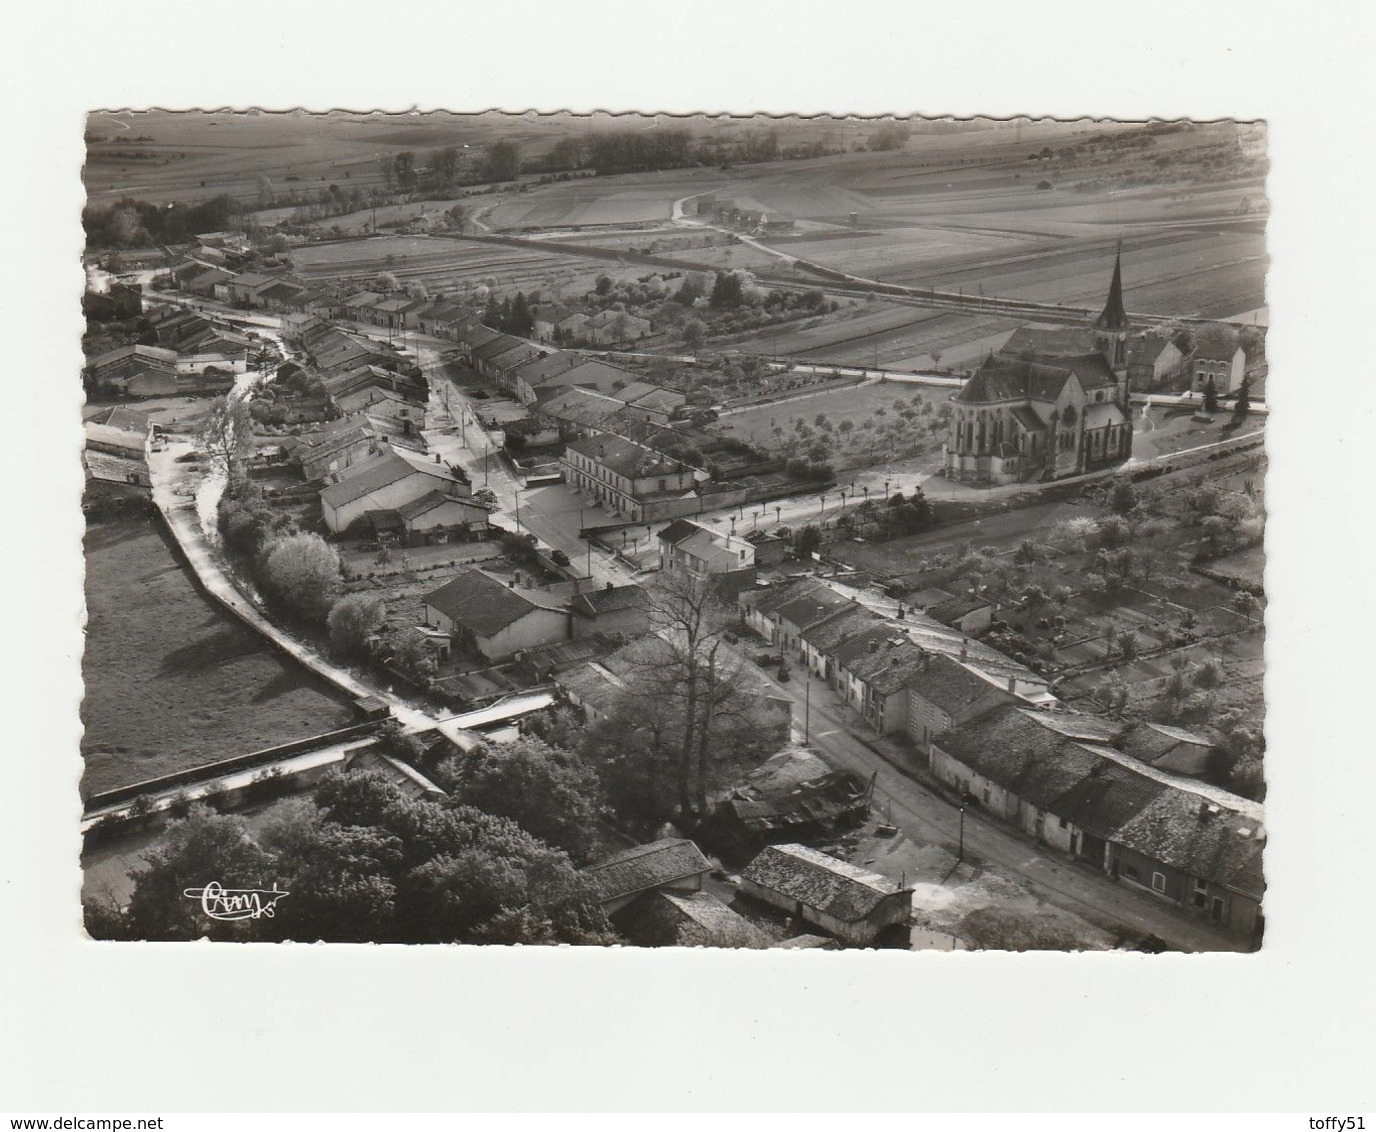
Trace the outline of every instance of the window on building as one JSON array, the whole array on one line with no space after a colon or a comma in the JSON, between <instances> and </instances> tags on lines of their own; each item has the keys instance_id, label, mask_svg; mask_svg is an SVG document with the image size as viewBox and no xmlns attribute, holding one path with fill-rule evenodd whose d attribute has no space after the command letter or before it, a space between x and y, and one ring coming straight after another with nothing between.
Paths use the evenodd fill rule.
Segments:
<instances>
[{"instance_id":1,"label":"window on building","mask_svg":"<svg viewBox=\"0 0 1376 1132\"><path fill-rule=\"evenodd\" d=\"M1153 872L1151 882L1151 886L1153 890L1159 893L1165 893L1166 879L1163 873Z\"/></svg>"},{"instance_id":2,"label":"window on building","mask_svg":"<svg viewBox=\"0 0 1376 1132\"><path fill-rule=\"evenodd\" d=\"M1057 819L1058 821L1058 828L1062 829L1066 829L1068 826L1068 821L1062 817Z\"/></svg>"},{"instance_id":3,"label":"window on building","mask_svg":"<svg viewBox=\"0 0 1376 1132\"><path fill-rule=\"evenodd\" d=\"M1126 865L1121 866L1121 875L1129 879L1136 880L1140 877L1136 866Z\"/></svg>"}]
</instances>

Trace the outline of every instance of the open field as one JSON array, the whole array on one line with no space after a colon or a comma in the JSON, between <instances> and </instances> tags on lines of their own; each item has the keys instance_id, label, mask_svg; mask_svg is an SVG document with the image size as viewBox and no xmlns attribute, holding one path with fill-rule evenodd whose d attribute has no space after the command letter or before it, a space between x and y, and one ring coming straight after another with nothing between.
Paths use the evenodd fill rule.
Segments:
<instances>
[{"instance_id":1,"label":"open field","mask_svg":"<svg viewBox=\"0 0 1376 1132\"><path fill-rule=\"evenodd\" d=\"M459 291L485 284L508 292L540 290L581 294L591 289L610 265L595 260L509 246L426 236L385 236L369 239L302 247L291 252L293 261L302 278L363 285L383 271L396 275L402 281L419 280L434 294Z\"/></svg>"},{"instance_id":2,"label":"open field","mask_svg":"<svg viewBox=\"0 0 1376 1132\"><path fill-rule=\"evenodd\" d=\"M289 663L253 632L212 606L195 586L156 519L142 518L92 523L85 538L88 615L83 673L87 690L82 707L85 793L105 790L345 726L354 720L347 700L303 668Z\"/></svg>"}]
</instances>

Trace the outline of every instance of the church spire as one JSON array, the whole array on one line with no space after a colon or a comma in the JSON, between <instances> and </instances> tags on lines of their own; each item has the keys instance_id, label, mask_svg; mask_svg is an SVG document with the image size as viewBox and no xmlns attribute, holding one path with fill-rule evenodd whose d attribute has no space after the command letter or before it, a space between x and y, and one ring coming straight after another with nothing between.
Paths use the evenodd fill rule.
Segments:
<instances>
[{"instance_id":1,"label":"church spire","mask_svg":"<svg viewBox=\"0 0 1376 1132\"><path fill-rule=\"evenodd\" d=\"M1105 307L1095 323L1097 328L1111 330L1126 330L1128 326L1128 319L1123 303L1121 269L1121 240L1119 240L1113 275Z\"/></svg>"}]
</instances>

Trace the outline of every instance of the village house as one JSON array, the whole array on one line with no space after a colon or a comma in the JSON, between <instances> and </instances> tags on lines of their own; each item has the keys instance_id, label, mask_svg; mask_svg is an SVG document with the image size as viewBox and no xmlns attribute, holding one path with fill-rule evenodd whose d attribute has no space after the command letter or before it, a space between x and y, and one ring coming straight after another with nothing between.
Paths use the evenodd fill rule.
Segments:
<instances>
[{"instance_id":1,"label":"village house","mask_svg":"<svg viewBox=\"0 0 1376 1132\"><path fill-rule=\"evenodd\" d=\"M278 281L279 276L258 272L244 272L227 281L227 300L237 306L248 308L261 306L260 292Z\"/></svg>"},{"instance_id":2,"label":"village house","mask_svg":"<svg viewBox=\"0 0 1376 1132\"><path fill-rule=\"evenodd\" d=\"M82 303L83 314L88 320L101 322L124 321L138 317L143 311L143 295L141 285L113 282L105 292L87 291L83 294Z\"/></svg>"},{"instance_id":3,"label":"village house","mask_svg":"<svg viewBox=\"0 0 1376 1132\"><path fill-rule=\"evenodd\" d=\"M801 640L802 632L829 614L853 604L821 581L805 578L791 584L773 586L765 590L742 592L738 598L747 626L760 635L769 643L777 646L781 658L788 652L800 657L805 656Z\"/></svg>"},{"instance_id":4,"label":"village house","mask_svg":"<svg viewBox=\"0 0 1376 1132\"><path fill-rule=\"evenodd\" d=\"M362 290L344 297L341 303L343 317L354 321L371 323L373 315L373 307L387 297L381 293L368 290Z\"/></svg>"},{"instance_id":5,"label":"village house","mask_svg":"<svg viewBox=\"0 0 1376 1132\"><path fill-rule=\"evenodd\" d=\"M955 597L928 607L925 613L934 620L971 636L979 636L988 631L992 625L994 606L991 602L974 596Z\"/></svg>"},{"instance_id":6,"label":"village house","mask_svg":"<svg viewBox=\"0 0 1376 1132\"><path fill-rule=\"evenodd\" d=\"M549 343L555 341L555 327L572 313L567 307L557 303L540 303L533 310L533 336L536 340Z\"/></svg>"},{"instance_id":7,"label":"village house","mask_svg":"<svg viewBox=\"0 0 1376 1132\"><path fill-rule=\"evenodd\" d=\"M632 342L648 336L652 333L652 326L649 320L621 311L605 310L597 313L587 319L582 328L582 338L588 345L614 345Z\"/></svg>"},{"instance_id":8,"label":"village house","mask_svg":"<svg viewBox=\"0 0 1376 1132\"><path fill-rule=\"evenodd\" d=\"M1015 690L951 656L926 651L907 681L908 704L906 733L921 749L929 753L932 739L1002 704L1019 702Z\"/></svg>"},{"instance_id":9,"label":"village house","mask_svg":"<svg viewBox=\"0 0 1376 1132\"><path fill-rule=\"evenodd\" d=\"M1215 746L1207 737L1186 729L1151 721L1142 721L1127 733L1124 745L1125 752L1138 760L1165 771L1186 776L1203 775Z\"/></svg>"},{"instance_id":10,"label":"village house","mask_svg":"<svg viewBox=\"0 0 1376 1132\"><path fill-rule=\"evenodd\" d=\"M366 517L379 537L386 531L395 540L409 546L439 545L486 536L490 526L490 514L487 508L468 499L458 498L439 491L433 491L392 510L366 512Z\"/></svg>"},{"instance_id":11,"label":"village house","mask_svg":"<svg viewBox=\"0 0 1376 1132\"><path fill-rule=\"evenodd\" d=\"M389 383L370 382L350 387L345 392L336 394L331 399L344 415L362 414L378 435L390 438L419 438L426 425L425 407L414 399L399 392Z\"/></svg>"},{"instance_id":12,"label":"village house","mask_svg":"<svg viewBox=\"0 0 1376 1132\"><path fill-rule=\"evenodd\" d=\"M489 661L505 659L524 649L570 638L570 613L560 602L540 590L516 588L479 569L469 569L423 598L424 625L450 637L456 649L477 653Z\"/></svg>"},{"instance_id":13,"label":"village house","mask_svg":"<svg viewBox=\"0 0 1376 1132\"><path fill-rule=\"evenodd\" d=\"M1214 922L1240 937L1248 938L1259 928L1262 891L1260 864L1265 838L1261 805L1139 761L1119 749L1125 727L1120 723L1062 712L1041 712L1005 705L933 739L931 768L936 777L966 798L1046 844L1102 870L1114 880Z\"/></svg>"},{"instance_id":14,"label":"village house","mask_svg":"<svg viewBox=\"0 0 1376 1132\"><path fill-rule=\"evenodd\" d=\"M282 438L281 445L289 461L299 466L306 482L317 482L332 474L365 461L381 452L384 447L362 416L353 416L330 422L320 429Z\"/></svg>"},{"instance_id":15,"label":"village house","mask_svg":"<svg viewBox=\"0 0 1376 1132\"><path fill-rule=\"evenodd\" d=\"M1224 395L1236 392L1241 386L1246 369L1245 352L1233 332L1220 330L1199 335L1192 356L1190 366L1190 390L1202 396L1212 379L1216 395Z\"/></svg>"},{"instance_id":16,"label":"village house","mask_svg":"<svg viewBox=\"0 0 1376 1132\"><path fill-rule=\"evenodd\" d=\"M1169 388L1184 371L1188 360L1174 340L1174 336L1164 331L1148 330L1134 336L1130 341L1128 358L1129 388L1131 392L1148 392Z\"/></svg>"},{"instance_id":17,"label":"village house","mask_svg":"<svg viewBox=\"0 0 1376 1132\"><path fill-rule=\"evenodd\" d=\"M740 894L776 908L798 922L812 925L848 946L869 947L884 941L907 947L907 930L912 918L912 888L798 843L765 847L741 874Z\"/></svg>"},{"instance_id":18,"label":"village house","mask_svg":"<svg viewBox=\"0 0 1376 1132\"><path fill-rule=\"evenodd\" d=\"M86 371L89 379L97 390L122 394L134 397L145 397L174 395L177 390L176 372L177 356L175 350L143 345L130 345L116 348L92 359L87 363Z\"/></svg>"},{"instance_id":19,"label":"village house","mask_svg":"<svg viewBox=\"0 0 1376 1132\"><path fill-rule=\"evenodd\" d=\"M546 358L559 360L536 359L534 363L512 370L513 391L522 403L529 404L548 399L565 389L576 387L612 396L638 379L633 372L604 362L561 351Z\"/></svg>"},{"instance_id":20,"label":"village house","mask_svg":"<svg viewBox=\"0 0 1376 1132\"><path fill-rule=\"evenodd\" d=\"M839 689L835 659L838 650L845 641L864 631L886 623L878 614L858 602L851 600L825 614L799 633L800 653L806 669Z\"/></svg>"},{"instance_id":21,"label":"village house","mask_svg":"<svg viewBox=\"0 0 1376 1132\"><path fill-rule=\"evenodd\" d=\"M458 344L460 356L465 364L474 365L474 353L495 340L508 337L474 319L465 319L455 332L455 340Z\"/></svg>"},{"instance_id":22,"label":"village house","mask_svg":"<svg viewBox=\"0 0 1376 1132\"><path fill-rule=\"evenodd\" d=\"M618 426L627 423L624 405L614 397L592 390L573 387L560 390L546 400L531 404L532 415L548 424L563 443L607 431L616 431Z\"/></svg>"},{"instance_id":23,"label":"village house","mask_svg":"<svg viewBox=\"0 0 1376 1132\"><path fill-rule=\"evenodd\" d=\"M643 587L633 584L617 585L609 581L603 589L591 589L576 595L568 603L573 614L572 635L576 639L598 635L634 638L649 631L649 597Z\"/></svg>"},{"instance_id":24,"label":"village house","mask_svg":"<svg viewBox=\"0 0 1376 1132\"><path fill-rule=\"evenodd\" d=\"M656 889L638 896L611 917L612 924L620 935L635 946L661 947L767 948L772 944L769 935L711 894L705 891L683 892Z\"/></svg>"},{"instance_id":25,"label":"village house","mask_svg":"<svg viewBox=\"0 0 1376 1132\"><path fill-rule=\"evenodd\" d=\"M1059 478L1121 463L1131 455L1132 433L1128 384L1127 342L1131 327L1123 304L1121 262L1118 258L1105 307L1092 328L1095 347L1090 353L1063 354L1067 335L1061 330L1039 331L1024 327L1009 339L1017 353L1011 355L1007 344L998 356L990 355L956 394L946 450L946 475L962 482L1001 484Z\"/></svg>"},{"instance_id":26,"label":"village house","mask_svg":"<svg viewBox=\"0 0 1376 1132\"><path fill-rule=\"evenodd\" d=\"M341 534L364 518L368 511L394 510L434 491L455 498L466 498L472 493L469 483L452 470L437 463L428 463L415 456L390 448L383 452L334 473L336 479L321 491L322 516L331 533Z\"/></svg>"},{"instance_id":27,"label":"village house","mask_svg":"<svg viewBox=\"0 0 1376 1132\"><path fill-rule=\"evenodd\" d=\"M594 883L604 914L614 915L642 894L652 892L695 893L701 891L703 880L712 870L712 865L694 842L685 839L669 838L630 848L583 868L583 873Z\"/></svg>"},{"instance_id":28,"label":"village house","mask_svg":"<svg viewBox=\"0 0 1376 1132\"><path fill-rule=\"evenodd\" d=\"M644 444L608 432L569 443L559 460L564 480L570 488L633 521L646 522L672 513L671 503L691 494L700 474L705 480L706 474L675 458L663 454Z\"/></svg>"},{"instance_id":29,"label":"village house","mask_svg":"<svg viewBox=\"0 0 1376 1132\"><path fill-rule=\"evenodd\" d=\"M687 519L677 519L661 530L658 535L660 569L663 576L697 580L710 583L724 598L733 601L742 590L754 588L756 578L755 547L745 538L711 530Z\"/></svg>"},{"instance_id":30,"label":"village house","mask_svg":"<svg viewBox=\"0 0 1376 1132\"><path fill-rule=\"evenodd\" d=\"M526 360L531 360L537 351L523 340L510 335L499 333L493 337L472 348L470 352L469 362L478 373L501 384L508 371L499 368L493 363L496 358L524 348L532 353Z\"/></svg>"},{"instance_id":31,"label":"village house","mask_svg":"<svg viewBox=\"0 0 1376 1132\"><path fill-rule=\"evenodd\" d=\"M146 417L125 409L116 408L104 411L86 422L83 455L87 499L127 499L132 497L147 498L151 493L151 481L146 456L147 447L153 432L151 424Z\"/></svg>"}]
</instances>

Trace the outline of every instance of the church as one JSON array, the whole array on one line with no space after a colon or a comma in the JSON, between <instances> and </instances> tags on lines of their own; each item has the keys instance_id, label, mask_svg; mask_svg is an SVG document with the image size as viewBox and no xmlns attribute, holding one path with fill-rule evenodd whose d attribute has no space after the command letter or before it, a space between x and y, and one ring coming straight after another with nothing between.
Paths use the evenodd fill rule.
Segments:
<instances>
[{"instance_id":1,"label":"church","mask_svg":"<svg viewBox=\"0 0 1376 1132\"><path fill-rule=\"evenodd\" d=\"M996 355L991 353L953 398L953 414L946 448L945 471L948 478L969 483L989 485L1043 481L1090 472L1124 462L1132 452L1132 425L1129 400L1128 359L1129 321L1122 299L1121 252L1116 260L1106 305L1092 326L1071 328L1020 328Z\"/></svg>"}]
</instances>

